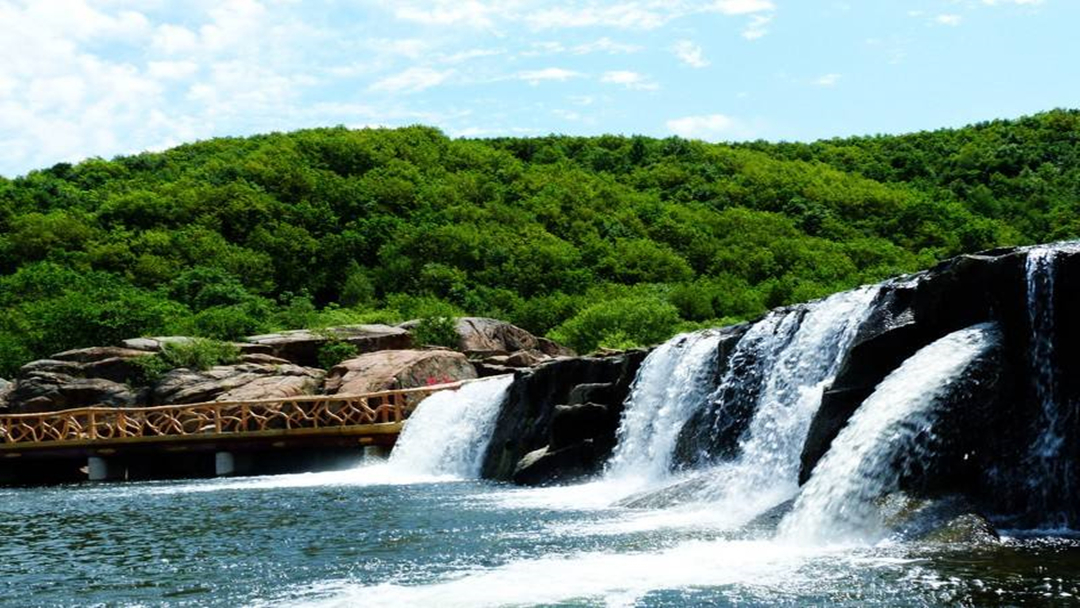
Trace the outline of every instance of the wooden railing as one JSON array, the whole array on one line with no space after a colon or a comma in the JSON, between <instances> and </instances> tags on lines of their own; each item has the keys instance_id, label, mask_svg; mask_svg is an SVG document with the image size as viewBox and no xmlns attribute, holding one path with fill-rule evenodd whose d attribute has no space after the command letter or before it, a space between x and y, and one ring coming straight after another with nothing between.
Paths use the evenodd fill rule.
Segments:
<instances>
[{"instance_id":1,"label":"wooden railing","mask_svg":"<svg viewBox=\"0 0 1080 608\"><path fill-rule=\"evenodd\" d=\"M132 408L92 407L50 412L0 416L0 449L67 442L108 441L136 438L213 436L304 429L338 429L368 425L403 422L422 399L435 392L461 387L461 382L416 388L386 391L361 395L310 396L237 402L212 402L195 404Z\"/></svg>"}]
</instances>

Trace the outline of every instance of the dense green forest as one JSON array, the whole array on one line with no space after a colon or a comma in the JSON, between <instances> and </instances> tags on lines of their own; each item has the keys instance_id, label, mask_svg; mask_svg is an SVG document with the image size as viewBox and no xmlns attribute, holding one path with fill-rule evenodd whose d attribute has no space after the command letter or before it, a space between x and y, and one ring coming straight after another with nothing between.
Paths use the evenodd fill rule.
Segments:
<instances>
[{"instance_id":1,"label":"dense green forest","mask_svg":"<svg viewBox=\"0 0 1080 608\"><path fill-rule=\"evenodd\" d=\"M933 264L941 258L990 247L1071 238L1080 235L1080 112L1059 110L1013 121L995 121L953 130L799 143L708 144L696 141L608 136L454 140L428 127L375 130L322 129L200 142L163 152L53 166L0 184L0 376L10 375L24 362L65 348L111 343L129 336L183 333L225 339L272 329L467 314L500 317L583 350L656 342L679 330L749 318L773 306L809 299Z\"/></svg>"}]
</instances>

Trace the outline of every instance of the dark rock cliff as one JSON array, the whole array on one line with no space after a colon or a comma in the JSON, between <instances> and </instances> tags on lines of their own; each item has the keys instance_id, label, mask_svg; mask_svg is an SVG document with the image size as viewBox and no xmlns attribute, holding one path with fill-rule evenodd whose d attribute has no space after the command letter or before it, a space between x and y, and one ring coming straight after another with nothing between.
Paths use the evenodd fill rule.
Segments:
<instances>
[{"instance_id":1,"label":"dark rock cliff","mask_svg":"<svg viewBox=\"0 0 1080 608\"><path fill-rule=\"evenodd\" d=\"M482 478L511 481L521 461L527 454L551 446L551 458L558 459L557 465L550 460L543 472L524 478L519 475L517 481L524 483L542 483L597 472L611 452L622 407L638 368L646 355L646 351L630 351L613 356L572 358L556 360L529 370L519 372L497 420L482 468ZM561 407L587 404L587 407Z\"/></svg>"}]
</instances>

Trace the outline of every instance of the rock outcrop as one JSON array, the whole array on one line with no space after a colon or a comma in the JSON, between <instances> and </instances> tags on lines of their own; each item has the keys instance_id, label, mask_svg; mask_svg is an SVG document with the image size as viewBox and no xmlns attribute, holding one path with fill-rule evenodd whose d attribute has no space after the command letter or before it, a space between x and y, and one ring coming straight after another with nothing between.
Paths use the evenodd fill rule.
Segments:
<instances>
[{"instance_id":1,"label":"rock outcrop","mask_svg":"<svg viewBox=\"0 0 1080 608\"><path fill-rule=\"evenodd\" d=\"M1055 248L1050 263L1053 283L1040 287L1029 283L1027 249L1002 249L950 259L929 270L885 283L844 359L813 420L802 453L801 482L806 482L842 427L879 382L922 347L958 329L993 320L1004 334L1001 350L992 363L968 371L967 390L943 399L949 415L933 429L935 446L933 460L903 473L902 489L921 495L959 491L988 511L1017 515L1016 525L1034 524L1049 509L1062 521L1080 521L1080 508L1061 488L1080 482L1080 471L1058 470L1057 490L1031 489L1027 480L1032 473L1031 448L1044 429L1043 406L1035 378L1037 364L1031 358L1034 339L1052 344L1053 397L1060 416L1073 417L1080 399L1080 321L1071 312L1080 293L1080 248L1066 245ZM1080 462L1080 426L1062 428L1060 462ZM1028 295L1050 299L1041 305L1051 314L1037 339Z\"/></svg>"},{"instance_id":2,"label":"rock outcrop","mask_svg":"<svg viewBox=\"0 0 1080 608\"><path fill-rule=\"evenodd\" d=\"M485 359L490 364L515 368L533 366L554 357L566 357L576 355L573 351L545 338L535 336L529 332L510 323L496 319L480 317L461 317L456 319L456 330L459 337L457 349L474 359ZM397 326L404 330L411 330L417 326L419 320L412 320Z\"/></svg>"},{"instance_id":3,"label":"rock outcrop","mask_svg":"<svg viewBox=\"0 0 1080 608\"><path fill-rule=\"evenodd\" d=\"M7 397L13 387L13 383L0 377L0 410L3 410L7 408Z\"/></svg>"},{"instance_id":4,"label":"rock outcrop","mask_svg":"<svg viewBox=\"0 0 1080 608\"><path fill-rule=\"evenodd\" d=\"M326 378L325 389L326 394L360 394L393 389L412 388L477 378L476 370L464 355L455 351L431 349L427 350L393 350L370 353L343 362L331 369Z\"/></svg>"},{"instance_id":5,"label":"rock outcrop","mask_svg":"<svg viewBox=\"0 0 1080 608\"><path fill-rule=\"evenodd\" d=\"M360 354L379 351L408 349L413 345L409 332L399 327L376 324L334 327L319 331L305 330L297 330L247 337L245 343L268 349L265 353L304 366L317 366L320 347L331 341L339 341L348 343L354 346Z\"/></svg>"},{"instance_id":6,"label":"rock outcrop","mask_svg":"<svg viewBox=\"0 0 1080 608\"><path fill-rule=\"evenodd\" d=\"M56 371L48 371L39 367L21 375L8 394L7 401L13 413L32 413L101 405L121 407L135 405L139 400L139 395L127 385L100 378L82 378Z\"/></svg>"},{"instance_id":7,"label":"rock outcrop","mask_svg":"<svg viewBox=\"0 0 1080 608\"><path fill-rule=\"evenodd\" d=\"M541 484L570 480L598 472L611 453L623 404L638 368L646 355L646 351L630 351L613 356L558 359L520 372L498 417L482 468L482 478L502 480L514 480L520 483Z\"/></svg>"},{"instance_id":8,"label":"rock outcrop","mask_svg":"<svg viewBox=\"0 0 1080 608\"><path fill-rule=\"evenodd\" d=\"M179 404L218 401L234 401L275 398L285 398L318 393L325 373L321 370L289 364L283 365L273 365L249 363L243 363L235 365L216 366L204 371L181 368L166 373L152 389L152 399L154 404Z\"/></svg>"}]
</instances>

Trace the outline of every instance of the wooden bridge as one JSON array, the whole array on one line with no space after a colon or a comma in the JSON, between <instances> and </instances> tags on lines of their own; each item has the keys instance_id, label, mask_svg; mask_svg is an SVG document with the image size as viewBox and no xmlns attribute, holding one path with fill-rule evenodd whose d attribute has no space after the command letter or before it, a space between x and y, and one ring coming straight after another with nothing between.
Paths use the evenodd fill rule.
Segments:
<instances>
[{"instance_id":1,"label":"wooden bridge","mask_svg":"<svg viewBox=\"0 0 1080 608\"><path fill-rule=\"evenodd\" d=\"M370 445L387 449L392 446L405 421L422 399L436 392L459 388L462 381L409 389L392 390L359 395L306 396L281 399L218 402L133 408L91 407L58 411L0 416L0 463L21 466L30 461L85 459L88 478L102 480L122 476L115 470L109 471L109 461L145 459L148 454L214 454L216 475L241 473L236 455L292 448L353 448ZM128 477L130 467L125 466L123 477Z\"/></svg>"}]
</instances>

